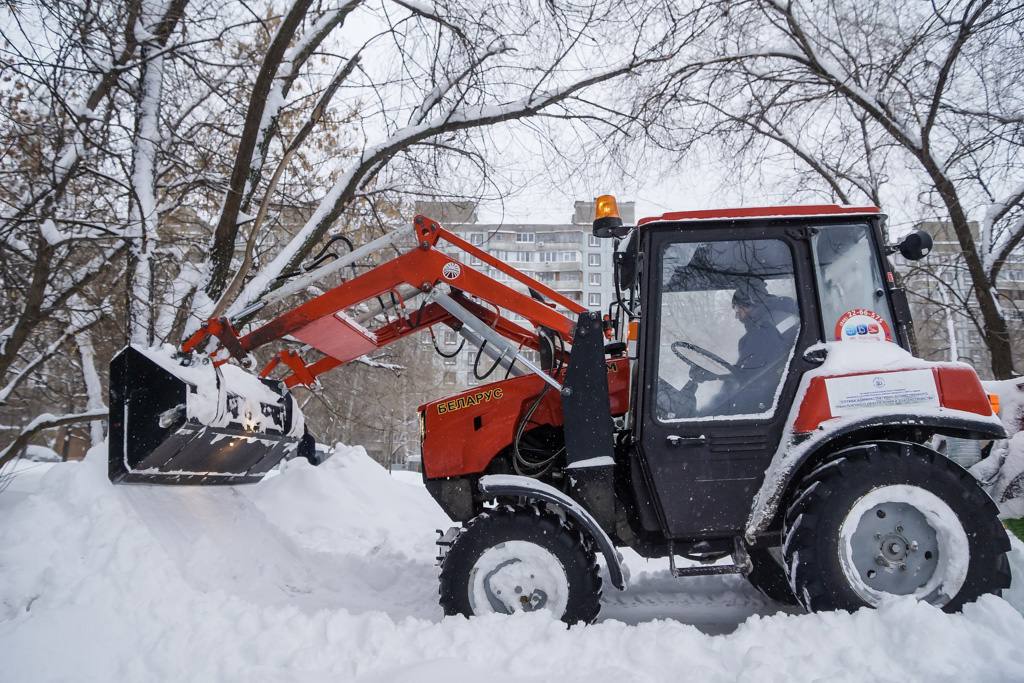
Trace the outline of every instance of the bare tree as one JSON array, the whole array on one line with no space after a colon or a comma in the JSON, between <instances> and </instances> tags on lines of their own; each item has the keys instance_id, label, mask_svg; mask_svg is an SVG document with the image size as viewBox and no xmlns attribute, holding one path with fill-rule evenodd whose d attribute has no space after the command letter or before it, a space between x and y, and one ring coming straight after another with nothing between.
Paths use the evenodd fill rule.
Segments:
<instances>
[{"instance_id":1,"label":"bare tree","mask_svg":"<svg viewBox=\"0 0 1024 683\"><path fill-rule=\"evenodd\" d=\"M617 9L613 3L599 3L557 12L556 22L533 16L534 7L528 3L503 5L455 3L433 6L399 2L377 10L383 32L360 45L354 54L384 51L385 57L374 61L389 68L372 70L361 64L356 71L361 79L350 87L376 106L360 111L360 127L375 134L360 134L353 153L335 158L328 188L307 220L248 281L228 310L237 312L280 283L282 274L296 272L341 216L373 191L383 172L396 162L415 160L422 152L455 156L466 154L474 130L540 115L586 116L587 104L579 95L589 87L635 74L645 66L664 60L674 44L673 23L663 23L648 37L637 37L610 59L595 49L594 40ZM199 318L224 308L224 301L210 309L212 301L223 294L238 253L238 222L235 214L222 213L211 251L210 275L193 309ZM330 35L322 26L343 32L345 21L321 19L276 60L268 53L262 71L282 73L287 86L300 63L286 55L303 55ZM247 127L239 146L232 178L258 179L268 149L265 130ZM246 121L260 120L273 127L274 112L257 114L262 100L254 89ZM593 67L583 71L571 66L586 57ZM629 15L642 22L644 8L637 7ZM233 181L233 193L253 194ZM545 49L525 51L524 46L546 45ZM337 72L346 74L353 56ZM349 3L336 11L348 12ZM271 97L270 106L281 105Z\"/></svg>"},{"instance_id":2,"label":"bare tree","mask_svg":"<svg viewBox=\"0 0 1024 683\"><path fill-rule=\"evenodd\" d=\"M878 2L753 0L724 6L702 64L687 63L668 72L643 104L668 120L651 122L650 132L669 148L706 139L724 143L749 174L771 164L791 177L793 189L815 188L841 201L881 203L883 189L898 175L901 183L919 187L921 216L952 224L970 281L976 320L990 353L992 373L999 379L1014 375L1011 336L997 284L999 272L1024 237L1024 60L1019 49L1024 33L1024 7L1020 3L978 0L925 3ZM972 231L972 214L981 227Z\"/></svg>"},{"instance_id":3,"label":"bare tree","mask_svg":"<svg viewBox=\"0 0 1024 683\"><path fill-rule=\"evenodd\" d=\"M413 193L443 193L466 182L444 174L468 169L485 180L494 159L483 131L500 127L507 136L533 137L538 127L511 126L528 119L580 127L581 135L619 128L632 116L606 96L630 92L643 70L658 67L707 27L663 0L645 0L625 8L610 0L574 4L459 2L420 3L409 0L272 0L260 14L249 3L132 0L82 4L39 0L5 6L0 36L0 119L0 269L5 304L0 307L0 414L15 443L6 458L47 428L92 421L91 440L97 441L105 362L122 341L172 344L210 315L237 311L300 270L326 237L386 224ZM55 402L67 416L43 416ZM396 365L386 358L367 361L380 365Z\"/></svg>"}]
</instances>

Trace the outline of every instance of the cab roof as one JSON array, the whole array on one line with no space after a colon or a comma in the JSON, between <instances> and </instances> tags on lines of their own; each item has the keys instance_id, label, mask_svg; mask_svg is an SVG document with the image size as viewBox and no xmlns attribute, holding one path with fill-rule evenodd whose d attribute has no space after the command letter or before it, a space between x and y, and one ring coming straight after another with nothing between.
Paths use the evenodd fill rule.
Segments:
<instances>
[{"instance_id":1,"label":"cab roof","mask_svg":"<svg viewBox=\"0 0 1024 683\"><path fill-rule=\"evenodd\" d=\"M736 208L667 212L660 216L646 217L639 220L637 226L660 222L742 220L752 220L769 218L816 217L826 217L864 215L880 215L880 208L873 206L854 206L831 204L816 205L778 206Z\"/></svg>"}]
</instances>

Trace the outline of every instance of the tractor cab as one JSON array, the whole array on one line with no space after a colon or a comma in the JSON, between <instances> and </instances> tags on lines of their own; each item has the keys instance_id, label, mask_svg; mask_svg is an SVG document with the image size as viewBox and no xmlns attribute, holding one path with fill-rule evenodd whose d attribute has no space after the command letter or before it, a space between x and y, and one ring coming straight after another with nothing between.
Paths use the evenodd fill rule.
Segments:
<instances>
[{"instance_id":1,"label":"tractor cab","mask_svg":"<svg viewBox=\"0 0 1024 683\"><path fill-rule=\"evenodd\" d=\"M745 525L752 500L781 441L801 376L818 365L806 352L820 343L842 339L870 339L907 346L906 319L897 316L903 296L894 290L892 273L882 256L881 213L874 207L821 206L671 213L641 221L632 237L643 260L630 286L642 311L631 414L639 450L660 509L660 521L671 536L696 538L739 533ZM687 491L688 506L671 504L682 490Z\"/></svg>"}]
</instances>

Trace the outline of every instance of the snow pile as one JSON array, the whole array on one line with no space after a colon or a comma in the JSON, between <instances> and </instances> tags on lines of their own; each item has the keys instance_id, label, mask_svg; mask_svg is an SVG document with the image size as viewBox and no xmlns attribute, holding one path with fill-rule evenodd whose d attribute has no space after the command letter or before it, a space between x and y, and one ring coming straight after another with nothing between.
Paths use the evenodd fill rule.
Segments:
<instances>
[{"instance_id":1,"label":"snow pile","mask_svg":"<svg viewBox=\"0 0 1024 683\"><path fill-rule=\"evenodd\" d=\"M1001 512L1007 517L1024 517L1024 429L1024 380L1019 379L983 382L986 391L998 395L1000 402L1000 416L1009 438L994 444L988 457L971 467L972 474L981 481L983 485L1000 507Z\"/></svg>"},{"instance_id":2,"label":"snow pile","mask_svg":"<svg viewBox=\"0 0 1024 683\"><path fill-rule=\"evenodd\" d=\"M0 655L4 680L132 680L551 681L673 681L687 675L705 681L868 680L1007 680L1021 677L1024 658L1017 641L1024 630L1024 588L1018 578L1006 600L988 596L955 616L903 599L877 612L758 616L773 610L738 577L706 577L685 581L669 579L662 563L647 564L628 553L634 576L631 592L606 595L606 614L621 620L570 629L542 614L442 619L438 606L432 530L449 524L422 487L410 477L391 478L358 448L340 448L323 467L291 462L281 474L253 487L197 487L111 486L105 478L105 451L95 448L84 462L34 467L0 497ZM733 632L712 636L667 616ZM1024 547L1017 542L1012 560L1018 573L1024 571Z\"/></svg>"}]
</instances>

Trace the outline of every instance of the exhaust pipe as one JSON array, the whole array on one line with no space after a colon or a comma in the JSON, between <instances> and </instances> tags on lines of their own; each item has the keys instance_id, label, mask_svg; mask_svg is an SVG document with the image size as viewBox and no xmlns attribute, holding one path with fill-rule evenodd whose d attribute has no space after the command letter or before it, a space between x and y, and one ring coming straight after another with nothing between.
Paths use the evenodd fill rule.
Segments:
<instances>
[{"instance_id":1,"label":"exhaust pipe","mask_svg":"<svg viewBox=\"0 0 1024 683\"><path fill-rule=\"evenodd\" d=\"M296 401L279 381L260 379L233 365L183 365L164 352L127 346L111 360L108 476L113 483L191 484L206 485L250 483L258 481L283 459L300 455L311 457L316 443L305 431L303 416Z\"/></svg>"}]
</instances>

